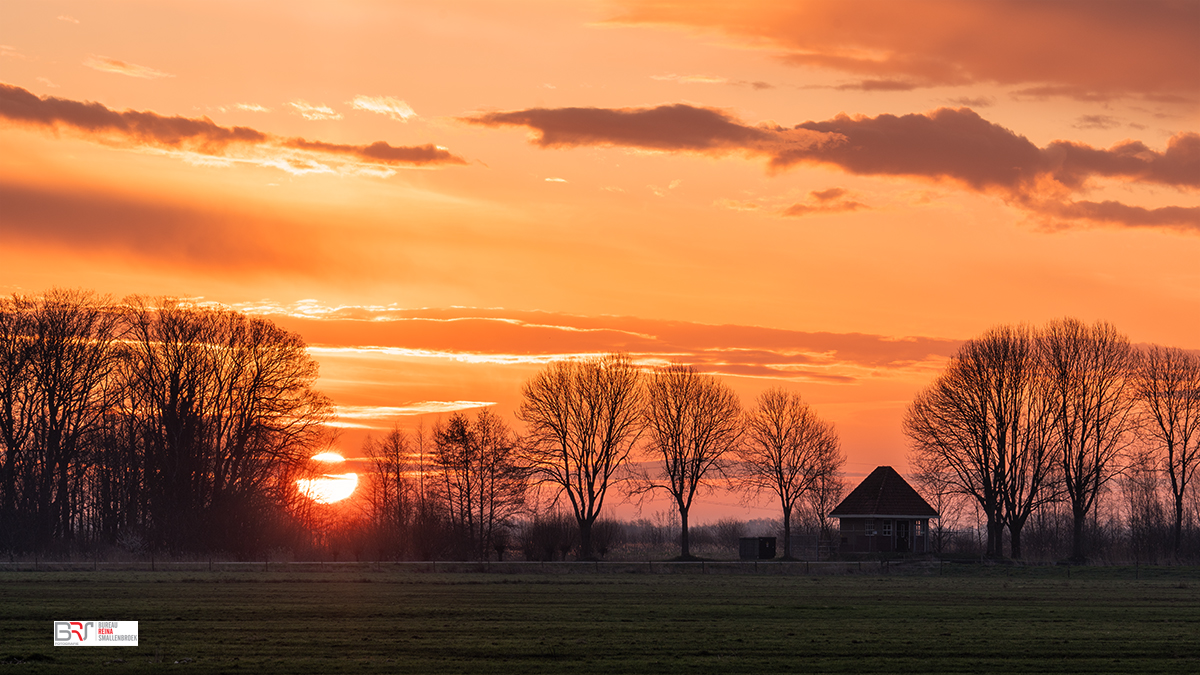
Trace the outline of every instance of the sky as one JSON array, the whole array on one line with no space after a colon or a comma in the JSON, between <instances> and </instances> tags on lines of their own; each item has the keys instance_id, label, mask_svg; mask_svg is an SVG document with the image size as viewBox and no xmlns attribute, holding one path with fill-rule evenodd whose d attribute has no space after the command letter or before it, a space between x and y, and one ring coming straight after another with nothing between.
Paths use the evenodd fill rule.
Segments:
<instances>
[{"instance_id":1,"label":"sky","mask_svg":"<svg viewBox=\"0 0 1200 675\"><path fill-rule=\"evenodd\" d=\"M621 350L648 366L681 361L722 377L748 406L769 386L794 390L838 428L851 482L881 464L907 469L901 419L911 396L930 383L959 344L999 323L1040 323L1066 316L1111 322L1134 342L1200 347L1200 2L927 1L511 1L505 2L31 0L0 5L0 293L36 294L54 286L90 288L118 299L132 294L191 298L265 316L304 337L322 367L318 387L339 407L337 450L353 459L366 436L489 405L515 427L521 384L551 359ZM722 493L693 513L765 515Z\"/></svg>"}]
</instances>

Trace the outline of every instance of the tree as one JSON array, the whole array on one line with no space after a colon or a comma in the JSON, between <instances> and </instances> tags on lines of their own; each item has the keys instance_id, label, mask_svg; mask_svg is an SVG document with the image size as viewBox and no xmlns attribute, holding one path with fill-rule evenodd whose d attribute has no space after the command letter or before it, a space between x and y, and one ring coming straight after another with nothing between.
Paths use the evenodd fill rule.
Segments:
<instances>
[{"instance_id":1,"label":"tree","mask_svg":"<svg viewBox=\"0 0 1200 675\"><path fill-rule=\"evenodd\" d=\"M1003 529L1008 526L1013 558L1021 557L1020 533L1032 510L1053 496L1045 487L1053 466L1049 437L1050 419L1041 371L1038 337L1027 327L1001 326L963 344L934 384L917 395L906 414L903 427L913 449L910 458L918 473L933 476L976 500L987 519L987 555L1003 556Z\"/></svg>"},{"instance_id":2,"label":"tree","mask_svg":"<svg viewBox=\"0 0 1200 675\"><path fill-rule=\"evenodd\" d=\"M1173 551L1177 557L1181 549L1185 494L1195 475L1200 458L1200 356L1177 348L1166 348L1155 345L1144 351L1136 370L1134 385L1142 416L1141 435L1160 455L1160 462L1168 477L1173 500Z\"/></svg>"},{"instance_id":3,"label":"tree","mask_svg":"<svg viewBox=\"0 0 1200 675\"><path fill-rule=\"evenodd\" d=\"M612 354L599 358L553 362L522 387L523 402L517 415L528 427L523 456L537 479L554 486L570 503L580 534L580 558L585 560L593 558L592 529L600 515L606 494L618 471L626 462L642 428L641 408L642 402L641 375L626 354Z\"/></svg>"},{"instance_id":4,"label":"tree","mask_svg":"<svg viewBox=\"0 0 1200 675\"><path fill-rule=\"evenodd\" d=\"M1102 489L1118 470L1117 461L1131 440L1136 420L1132 410L1136 401L1134 379L1137 354L1126 337L1118 333L1111 324L1100 322L1090 326L1070 318L1051 322L1044 333L1049 402L1052 408L1054 441L1057 445L1057 460L1073 516L1072 560L1083 561L1086 555L1085 536L1086 519Z\"/></svg>"},{"instance_id":5,"label":"tree","mask_svg":"<svg viewBox=\"0 0 1200 675\"><path fill-rule=\"evenodd\" d=\"M145 520L155 545L176 549L229 547L247 552L258 547L262 526L270 510L282 507L296 491L295 474L319 442L331 413L332 403L311 388L318 371L301 338L267 321L228 311L197 308L165 298L153 304L143 298L130 298L126 320L129 326L128 355L124 365L125 414L137 421L136 440L145 466Z\"/></svg>"},{"instance_id":6,"label":"tree","mask_svg":"<svg viewBox=\"0 0 1200 675\"><path fill-rule=\"evenodd\" d=\"M690 366L674 365L653 372L648 385L645 415L650 438L650 453L661 461L660 474L654 478L644 471L634 490L635 495L658 489L666 490L672 497L679 512L681 528L681 559L691 558L688 535L688 514L696 494L715 476L726 478L726 455L737 448L742 435L741 408L736 395L731 389L713 376L699 374Z\"/></svg>"},{"instance_id":7,"label":"tree","mask_svg":"<svg viewBox=\"0 0 1200 675\"><path fill-rule=\"evenodd\" d=\"M740 462L737 479L754 493L773 492L782 507L784 535L783 558L791 559L791 536L793 515L803 497L818 487L823 479L835 476L845 460L839 449L839 440L833 425L820 419L798 395L779 388L774 388L761 393L755 409L747 415L745 441L737 452Z\"/></svg>"},{"instance_id":8,"label":"tree","mask_svg":"<svg viewBox=\"0 0 1200 675\"><path fill-rule=\"evenodd\" d=\"M437 425L433 431L436 448L435 463L442 475L443 496L450 519L470 554L480 560L486 560L499 528L506 527L523 506L528 485L528 471L519 463L516 445L511 432L501 419L486 409L481 409L473 422L460 413L454 413L446 423Z\"/></svg>"},{"instance_id":9,"label":"tree","mask_svg":"<svg viewBox=\"0 0 1200 675\"><path fill-rule=\"evenodd\" d=\"M399 427L395 427L380 440L369 436L363 443L364 454L371 460L372 473L366 494L371 517L381 544L389 541L394 552L402 546L403 538L414 519L415 490L411 478L414 464L408 436Z\"/></svg>"}]
</instances>

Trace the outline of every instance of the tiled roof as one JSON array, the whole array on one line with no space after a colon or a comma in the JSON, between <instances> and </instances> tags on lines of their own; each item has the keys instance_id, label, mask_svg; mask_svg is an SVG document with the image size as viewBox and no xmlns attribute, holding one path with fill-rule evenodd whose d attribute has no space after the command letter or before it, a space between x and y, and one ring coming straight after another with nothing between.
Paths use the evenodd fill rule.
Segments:
<instances>
[{"instance_id":1,"label":"tiled roof","mask_svg":"<svg viewBox=\"0 0 1200 675\"><path fill-rule=\"evenodd\" d=\"M937 518L938 514L891 466L879 466L858 485L829 515L836 517L841 517L861 515L932 517Z\"/></svg>"}]
</instances>

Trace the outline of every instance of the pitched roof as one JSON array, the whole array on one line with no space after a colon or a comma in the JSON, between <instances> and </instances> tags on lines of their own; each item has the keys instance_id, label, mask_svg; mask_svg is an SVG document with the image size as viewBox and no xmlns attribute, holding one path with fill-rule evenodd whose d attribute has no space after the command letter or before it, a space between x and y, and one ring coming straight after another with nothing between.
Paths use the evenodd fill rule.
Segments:
<instances>
[{"instance_id":1,"label":"pitched roof","mask_svg":"<svg viewBox=\"0 0 1200 675\"><path fill-rule=\"evenodd\" d=\"M879 466L869 475L836 507L830 512L830 516L837 517L879 515L888 516L938 517L938 513L890 466Z\"/></svg>"}]
</instances>

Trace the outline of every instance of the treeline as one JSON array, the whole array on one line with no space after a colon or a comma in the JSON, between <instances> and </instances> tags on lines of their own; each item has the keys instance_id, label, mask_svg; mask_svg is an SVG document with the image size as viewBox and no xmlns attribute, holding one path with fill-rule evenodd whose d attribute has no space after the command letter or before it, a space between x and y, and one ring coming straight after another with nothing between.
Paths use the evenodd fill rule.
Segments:
<instances>
[{"instance_id":1,"label":"treeline","mask_svg":"<svg viewBox=\"0 0 1200 675\"><path fill-rule=\"evenodd\" d=\"M692 558L689 512L698 497L715 489L732 490L744 496L770 495L779 503L784 557L791 551L792 518L805 509L816 514L827 543L834 534L828 515L845 489L839 474L844 461L833 425L821 420L796 394L775 388L764 393L752 410L744 411L735 393L718 379L681 365L646 371L633 365L626 355L553 362L524 385L518 417L527 427L520 437L492 412L456 413L427 430L408 432L396 428L381 439L368 439L363 450L373 465L361 498L362 514L338 525L359 556L366 550L388 557L490 559L516 550L529 559L553 559L555 551L585 560L607 555L630 527L602 517L605 501L663 493L669 499L678 524L679 558Z\"/></svg>"},{"instance_id":2,"label":"treeline","mask_svg":"<svg viewBox=\"0 0 1200 675\"><path fill-rule=\"evenodd\" d=\"M88 292L53 290L39 297L12 296L0 300L0 547L10 553L81 552L115 544L131 550L174 552L221 551L243 556L291 541L301 534L291 511L297 499L296 480L331 416L332 404L312 389L318 368L301 339L268 321L225 310L133 297L118 303Z\"/></svg>"},{"instance_id":3,"label":"treeline","mask_svg":"<svg viewBox=\"0 0 1200 675\"><path fill-rule=\"evenodd\" d=\"M1040 558L1154 560L1200 558L1197 491L1194 481L1200 460L1200 354L1156 345L1138 349L1109 323L1088 324L1065 318L1042 327L1000 326L964 343L935 382L916 397L905 414L904 429L911 442L910 462L922 491L944 515L933 536L939 544L965 544L954 523L979 519L984 536L979 537L984 555L1026 558L1027 538Z\"/></svg>"}]
</instances>

